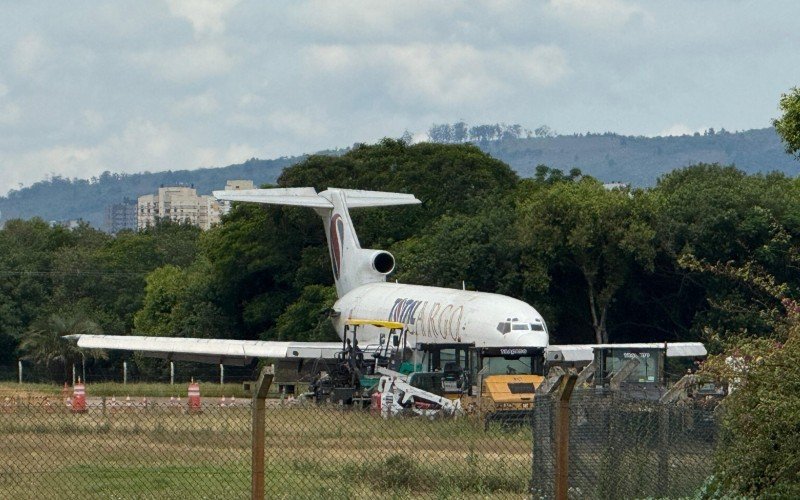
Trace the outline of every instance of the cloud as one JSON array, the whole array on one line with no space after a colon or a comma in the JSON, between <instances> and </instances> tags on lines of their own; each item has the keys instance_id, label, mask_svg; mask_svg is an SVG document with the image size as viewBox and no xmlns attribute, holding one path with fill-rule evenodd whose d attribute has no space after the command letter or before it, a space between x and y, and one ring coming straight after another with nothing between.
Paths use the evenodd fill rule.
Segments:
<instances>
[{"instance_id":1,"label":"cloud","mask_svg":"<svg viewBox=\"0 0 800 500\"><path fill-rule=\"evenodd\" d=\"M184 18L190 22L196 35L217 35L222 34L225 30L225 24L223 20L226 14L232 10L239 2L239 0L166 0L170 11L173 16Z\"/></svg>"},{"instance_id":2,"label":"cloud","mask_svg":"<svg viewBox=\"0 0 800 500\"><path fill-rule=\"evenodd\" d=\"M321 120L309 114L292 110L282 110L269 113L266 120L267 124L275 130L285 132L295 137L320 136L326 135L328 131Z\"/></svg>"},{"instance_id":3,"label":"cloud","mask_svg":"<svg viewBox=\"0 0 800 500\"><path fill-rule=\"evenodd\" d=\"M22 116L22 112L20 106L14 103L8 103L6 104L0 104L0 126L12 126L17 124Z\"/></svg>"},{"instance_id":4,"label":"cloud","mask_svg":"<svg viewBox=\"0 0 800 500\"><path fill-rule=\"evenodd\" d=\"M92 109L85 109L80 114L80 126L92 132L100 131L106 125L106 120L100 112Z\"/></svg>"},{"instance_id":5,"label":"cloud","mask_svg":"<svg viewBox=\"0 0 800 500\"><path fill-rule=\"evenodd\" d=\"M232 164L241 163L251 158L260 156L256 148L248 144L234 143L225 148L199 147L195 153L192 164L196 166L226 166Z\"/></svg>"},{"instance_id":6,"label":"cloud","mask_svg":"<svg viewBox=\"0 0 800 500\"><path fill-rule=\"evenodd\" d=\"M49 58L52 51L45 40L40 36L36 34L29 34L18 40L14 47L11 58L12 66L17 73L24 76L33 76Z\"/></svg>"},{"instance_id":7,"label":"cloud","mask_svg":"<svg viewBox=\"0 0 800 500\"><path fill-rule=\"evenodd\" d=\"M528 47L481 48L462 43L428 44L408 44L311 46L304 51L307 68L321 69L330 75L345 79L363 81L367 79L382 81L390 97L403 102L422 102L439 107L469 102L510 91L513 86L528 85L544 87L557 83L569 73L567 58L563 51L555 45L539 45Z\"/></svg>"},{"instance_id":8,"label":"cloud","mask_svg":"<svg viewBox=\"0 0 800 500\"><path fill-rule=\"evenodd\" d=\"M615 30L634 23L650 23L654 17L641 7L622 0L550 0L549 5L555 16L568 23L582 28L606 30Z\"/></svg>"},{"instance_id":9,"label":"cloud","mask_svg":"<svg viewBox=\"0 0 800 500\"><path fill-rule=\"evenodd\" d=\"M206 93L191 95L177 101L172 107L174 112L178 114L193 115L207 115L212 114L218 111L220 106L215 96L209 90Z\"/></svg>"},{"instance_id":10,"label":"cloud","mask_svg":"<svg viewBox=\"0 0 800 500\"><path fill-rule=\"evenodd\" d=\"M186 83L228 73L235 66L235 59L231 56L219 45L212 43L198 43L173 49L153 50L132 55L133 62L152 71L158 78L178 83Z\"/></svg>"},{"instance_id":11,"label":"cloud","mask_svg":"<svg viewBox=\"0 0 800 500\"><path fill-rule=\"evenodd\" d=\"M176 130L168 124L138 119L127 123L124 129L97 143L88 145L72 144L61 144L0 158L0 188L4 191L21 184L29 185L56 173L65 177L87 178L99 175L106 170L122 173L217 166L240 163L250 158L260 156L257 148L240 141L211 146L201 138L194 137L190 132Z\"/></svg>"},{"instance_id":12,"label":"cloud","mask_svg":"<svg viewBox=\"0 0 800 500\"><path fill-rule=\"evenodd\" d=\"M693 135L694 133L704 129L692 129L686 125L682 123L676 123L656 134L658 136L674 136Z\"/></svg>"},{"instance_id":13,"label":"cloud","mask_svg":"<svg viewBox=\"0 0 800 500\"><path fill-rule=\"evenodd\" d=\"M389 41L414 40L431 32L429 28L436 26L444 19L452 20L456 12L463 7L461 3L453 0L428 1L420 0L377 2L366 0L332 1L328 0L314 0L305 2L293 2L287 14L293 25L300 27L314 36L345 41Z\"/></svg>"}]
</instances>

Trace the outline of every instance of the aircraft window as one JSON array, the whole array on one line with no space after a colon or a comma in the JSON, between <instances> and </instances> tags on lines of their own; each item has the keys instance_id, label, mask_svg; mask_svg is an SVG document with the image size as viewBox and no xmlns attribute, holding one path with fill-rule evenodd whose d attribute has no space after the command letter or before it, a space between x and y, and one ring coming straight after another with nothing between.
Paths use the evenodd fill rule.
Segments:
<instances>
[{"instance_id":1,"label":"aircraft window","mask_svg":"<svg viewBox=\"0 0 800 500\"><path fill-rule=\"evenodd\" d=\"M497 329L501 334L505 334L509 332L511 328L511 327L510 323L506 322L502 322L498 324Z\"/></svg>"},{"instance_id":2,"label":"aircraft window","mask_svg":"<svg viewBox=\"0 0 800 500\"><path fill-rule=\"evenodd\" d=\"M541 324L532 323L530 326L531 330L536 331L544 331L544 326Z\"/></svg>"},{"instance_id":3,"label":"aircraft window","mask_svg":"<svg viewBox=\"0 0 800 500\"><path fill-rule=\"evenodd\" d=\"M528 330L529 328L528 324L513 324L512 327L513 330Z\"/></svg>"}]
</instances>

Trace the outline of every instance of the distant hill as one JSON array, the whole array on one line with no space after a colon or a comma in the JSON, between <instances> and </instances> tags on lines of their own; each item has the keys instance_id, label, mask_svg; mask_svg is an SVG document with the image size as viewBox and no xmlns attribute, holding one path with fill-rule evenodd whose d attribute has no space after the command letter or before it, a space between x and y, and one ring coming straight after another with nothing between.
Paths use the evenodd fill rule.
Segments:
<instances>
[{"instance_id":1,"label":"distant hill","mask_svg":"<svg viewBox=\"0 0 800 500\"><path fill-rule=\"evenodd\" d=\"M3 221L15 218L29 218L37 216L47 220L62 221L80 219L88 222L94 227L103 228L106 206L117 203L122 203L125 199L136 200L139 196L156 192L159 186L174 186L178 185L193 186L199 194L210 194L212 190L223 189L227 180L238 179L251 179L256 185L274 182L285 167L302 160L304 156L269 160L251 159L243 163L226 167L133 174L114 174L106 171L99 177L86 180L58 177L38 182L31 186L10 192L7 197L0 197L0 213Z\"/></svg>"},{"instance_id":2,"label":"distant hill","mask_svg":"<svg viewBox=\"0 0 800 500\"><path fill-rule=\"evenodd\" d=\"M772 127L733 133L709 130L705 134L665 137L641 137L623 136L613 133L547 137L514 138L495 141L484 141L476 143L482 150L507 163L523 177L532 176L537 165L542 164L563 170L578 167L585 173L607 182L619 181L642 187L654 185L658 177L677 168L703 162L728 165L732 164L748 173L779 171L795 177L800 173L800 163L785 152L782 143Z\"/></svg>"},{"instance_id":3,"label":"distant hill","mask_svg":"<svg viewBox=\"0 0 800 500\"><path fill-rule=\"evenodd\" d=\"M774 129L767 128L733 133L724 131L675 137L633 137L610 133L525 137L527 131L497 134L496 139L473 141L485 152L507 163L523 177L532 176L538 164L565 170L577 167L584 173L608 182L623 182L642 187L654 185L658 177L674 169L702 162L709 163L732 164L749 173L780 171L792 176L800 175L800 163L786 153ZM251 159L241 164L224 167L135 174L115 174L107 172L97 178L85 180L56 177L10 193L7 197L0 197L0 213L3 219L41 217L46 220L65 220L82 219L99 228L103 227L106 206L156 191L162 185L193 185L200 194L208 194L215 189L222 189L228 179L251 179L257 184L274 182L286 166L302 161L305 157L286 157L272 160ZM447 142L458 135L441 134L434 138L441 142ZM324 154L341 154L341 149Z\"/></svg>"}]
</instances>

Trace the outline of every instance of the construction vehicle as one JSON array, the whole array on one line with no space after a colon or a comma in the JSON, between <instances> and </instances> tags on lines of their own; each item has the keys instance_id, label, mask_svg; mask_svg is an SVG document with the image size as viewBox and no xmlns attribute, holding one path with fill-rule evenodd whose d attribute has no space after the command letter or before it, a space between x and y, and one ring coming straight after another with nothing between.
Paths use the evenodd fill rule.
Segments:
<instances>
[{"instance_id":1,"label":"construction vehicle","mask_svg":"<svg viewBox=\"0 0 800 500\"><path fill-rule=\"evenodd\" d=\"M314 377L309 385L309 391L306 395L312 397L317 403L355 404L364 406L371 402L370 393L377 383L380 377L377 373L377 368L398 369L404 348L400 339L405 337L403 323L379 320L351 319L346 321L340 351L334 353L334 360L319 359L315 362ZM358 329L366 325L388 329L388 334L381 334L381 343L377 345L368 345L363 348L358 343Z\"/></svg>"},{"instance_id":2,"label":"construction vehicle","mask_svg":"<svg viewBox=\"0 0 800 500\"><path fill-rule=\"evenodd\" d=\"M544 380L544 349L529 347L481 347L475 349L477 367L473 397L470 402L485 416L485 423L500 422L505 425L528 422L533 409L535 395Z\"/></svg>"},{"instance_id":3,"label":"construction vehicle","mask_svg":"<svg viewBox=\"0 0 800 500\"><path fill-rule=\"evenodd\" d=\"M379 386L382 393L393 390L396 402L398 395L406 396L409 392L403 390L403 382L416 390L413 394L417 409L425 408L428 403L433 402L433 408L445 414L458 414L462 411L469 412L480 412L488 423L499 421L504 423L525 422L532 412L534 395L543 380L544 353L542 348L528 347L477 347L473 344L461 343L418 343L412 354L412 366L416 367L416 371L400 376L381 370L385 375ZM385 397L381 396L380 409L384 408ZM395 379L401 382L390 385Z\"/></svg>"},{"instance_id":4,"label":"construction vehicle","mask_svg":"<svg viewBox=\"0 0 800 500\"><path fill-rule=\"evenodd\" d=\"M674 397L673 386L681 390L689 387L692 381L685 376L675 384L671 384L667 372L668 362L681 360L690 362L704 358L708 354L702 343L691 342L668 343L606 344L571 346L549 346L546 355L546 360L549 367L565 367L569 369L580 369L578 384L593 388L597 391L611 391L620 392L634 399L657 400ZM682 374L687 370L680 370Z\"/></svg>"},{"instance_id":5,"label":"construction vehicle","mask_svg":"<svg viewBox=\"0 0 800 500\"><path fill-rule=\"evenodd\" d=\"M462 407L459 399L452 399L429 392L413 385L407 381L409 377L398 373L391 373L387 372L381 378L372 399L378 403L376 408L374 405L372 409L378 409L384 418L401 415L419 415L428 417L443 416L459 416L462 412Z\"/></svg>"}]
</instances>

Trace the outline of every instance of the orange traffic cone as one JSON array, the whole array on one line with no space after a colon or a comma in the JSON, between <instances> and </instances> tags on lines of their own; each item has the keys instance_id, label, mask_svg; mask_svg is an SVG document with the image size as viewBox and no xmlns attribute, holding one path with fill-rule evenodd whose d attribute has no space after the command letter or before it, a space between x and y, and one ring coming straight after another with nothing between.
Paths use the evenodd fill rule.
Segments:
<instances>
[{"instance_id":1,"label":"orange traffic cone","mask_svg":"<svg viewBox=\"0 0 800 500\"><path fill-rule=\"evenodd\" d=\"M199 384L192 379L188 387L188 407L189 413L201 413L202 411Z\"/></svg>"},{"instance_id":2,"label":"orange traffic cone","mask_svg":"<svg viewBox=\"0 0 800 500\"><path fill-rule=\"evenodd\" d=\"M87 409L85 393L85 386L79 377L78 380L74 387L72 400L71 403L71 409L73 413L83 413L87 412Z\"/></svg>"}]
</instances>

